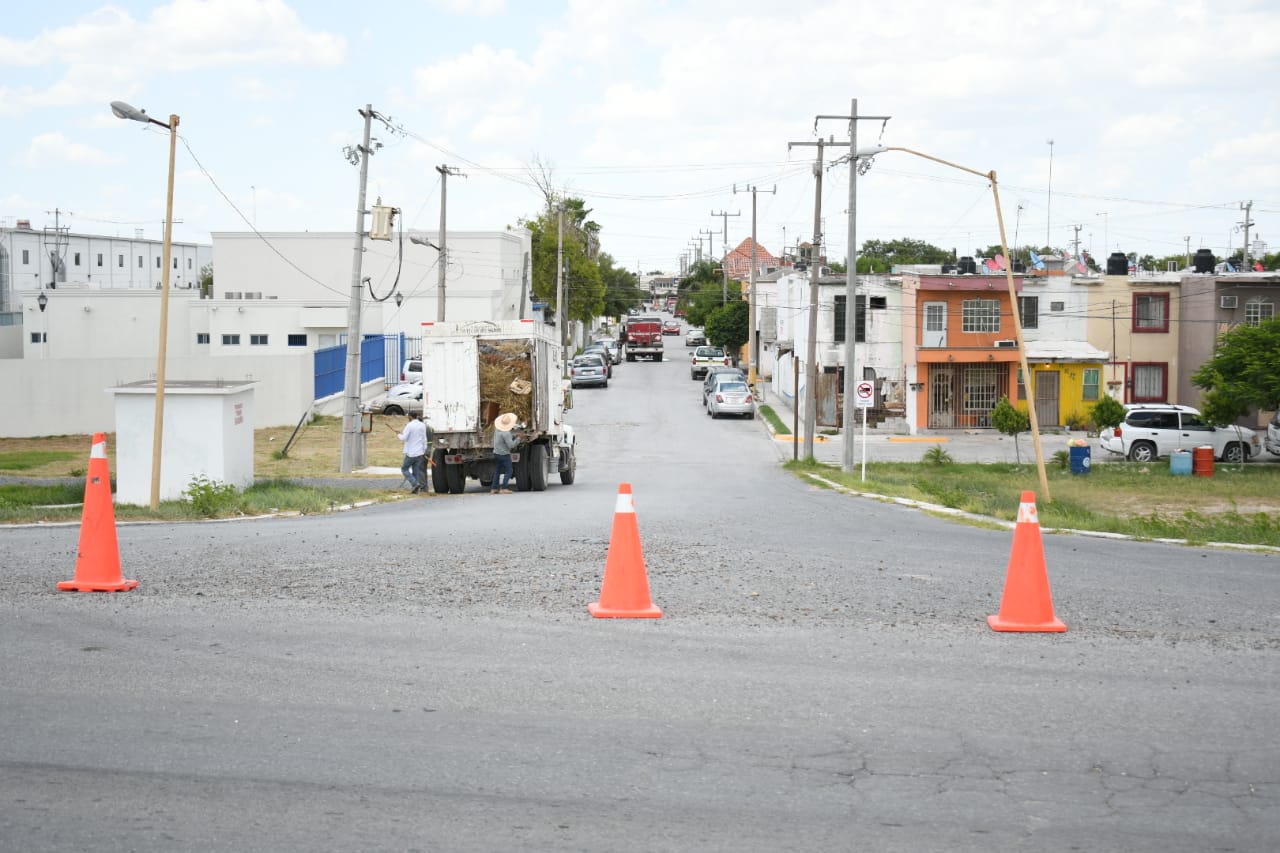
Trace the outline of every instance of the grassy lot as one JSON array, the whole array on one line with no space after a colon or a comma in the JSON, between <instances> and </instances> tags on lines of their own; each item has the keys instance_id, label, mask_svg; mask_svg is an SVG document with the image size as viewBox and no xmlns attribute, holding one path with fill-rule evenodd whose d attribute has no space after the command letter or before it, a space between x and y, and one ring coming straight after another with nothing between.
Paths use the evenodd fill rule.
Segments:
<instances>
[{"instance_id":1,"label":"grassy lot","mask_svg":"<svg viewBox=\"0 0 1280 853\"><path fill-rule=\"evenodd\" d=\"M1216 465L1213 478L1171 476L1167 461L1148 465L1117 462L1094 466L1088 476L1075 476L1051 461L1048 470L1053 501L1037 500L1043 526L1115 532L1146 538L1171 538L1280 546L1280 465L1253 463L1241 466ZM364 500L399 500L406 492L364 488L361 474L339 475L341 419L325 416L302 428L285 457L281 452L293 433L292 427L258 430L255 437L255 487L231 496L206 488L200 502L164 502L157 514L144 507L116 507L118 519L178 519L258 514L273 510L313 513ZM1034 465L949 463L942 452L932 462L867 464L867 481L820 463L790 462L787 467L801 474L814 472L857 491L910 498L1007 520L1015 519L1022 490L1040 491ZM81 481L68 485L0 485L0 522L79 520L91 436L62 436L36 439L0 439L0 475L41 478L74 477ZM403 417L377 417L368 440L369 466L399 469L402 447L395 434L406 423ZM342 488L305 487L288 481L304 478L341 478L347 482ZM114 436L108 436L108 460L114 472Z\"/></svg>"},{"instance_id":2,"label":"grassy lot","mask_svg":"<svg viewBox=\"0 0 1280 853\"><path fill-rule=\"evenodd\" d=\"M1152 464L1110 463L1093 467L1090 475L1073 475L1061 466L1050 464L1047 470L1052 503L1037 495L1037 507L1041 526L1119 533L1142 538L1182 538L1196 543L1223 542L1280 547L1280 466L1255 463L1229 466L1217 464L1213 478L1171 475L1166 460ZM845 475L838 466L801 462L789 462L787 467L800 474L817 473L856 491L909 498L1010 521L1015 519L1023 490L1040 491L1035 465L932 463L868 463L865 483L857 471Z\"/></svg>"}]
</instances>

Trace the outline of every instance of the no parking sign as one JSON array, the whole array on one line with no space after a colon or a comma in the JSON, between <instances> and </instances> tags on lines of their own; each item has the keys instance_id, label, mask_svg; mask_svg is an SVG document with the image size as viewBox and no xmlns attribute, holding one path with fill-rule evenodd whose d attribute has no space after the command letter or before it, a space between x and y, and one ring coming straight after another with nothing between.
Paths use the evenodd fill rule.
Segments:
<instances>
[{"instance_id":1,"label":"no parking sign","mask_svg":"<svg viewBox=\"0 0 1280 853\"><path fill-rule=\"evenodd\" d=\"M873 383L867 381L857 382L855 389L855 397L856 407L865 409L873 407L874 399L874 390Z\"/></svg>"}]
</instances>

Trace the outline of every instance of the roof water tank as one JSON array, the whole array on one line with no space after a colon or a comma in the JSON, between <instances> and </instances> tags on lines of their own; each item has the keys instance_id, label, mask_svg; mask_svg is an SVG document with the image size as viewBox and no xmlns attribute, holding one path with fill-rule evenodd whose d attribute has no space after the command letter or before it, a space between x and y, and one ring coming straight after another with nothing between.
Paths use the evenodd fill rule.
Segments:
<instances>
[{"instance_id":1,"label":"roof water tank","mask_svg":"<svg viewBox=\"0 0 1280 853\"><path fill-rule=\"evenodd\" d=\"M955 264L946 263L941 266L941 273L945 275L946 274L951 274L955 273L957 268Z\"/></svg>"},{"instance_id":2,"label":"roof water tank","mask_svg":"<svg viewBox=\"0 0 1280 853\"><path fill-rule=\"evenodd\" d=\"M977 264L973 257L969 256L962 256L959 260L959 274L977 274Z\"/></svg>"},{"instance_id":3,"label":"roof water tank","mask_svg":"<svg viewBox=\"0 0 1280 853\"><path fill-rule=\"evenodd\" d=\"M1129 261L1126 255L1120 252L1114 252L1109 255L1106 265L1106 271L1107 275L1123 275L1127 274L1129 266Z\"/></svg>"},{"instance_id":4,"label":"roof water tank","mask_svg":"<svg viewBox=\"0 0 1280 853\"><path fill-rule=\"evenodd\" d=\"M1212 273L1216 265L1216 260L1211 250L1205 248L1197 249L1193 259L1194 269L1195 273Z\"/></svg>"},{"instance_id":5,"label":"roof water tank","mask_svg":"<svg viewBox=\"0 0 1280 853\"><path fill-rule=\"evenodd\" d=\"M1025 263L1021 260L1014 260L1012 267L1012 271L1015 273L1025 273Z\"/></svg>"}]
</instances>

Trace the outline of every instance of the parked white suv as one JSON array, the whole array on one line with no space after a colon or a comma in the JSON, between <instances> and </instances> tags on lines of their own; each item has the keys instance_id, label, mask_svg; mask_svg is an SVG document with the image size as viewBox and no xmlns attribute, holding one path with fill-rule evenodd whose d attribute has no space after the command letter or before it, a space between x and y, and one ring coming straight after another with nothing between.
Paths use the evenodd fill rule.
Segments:
<instances>
[{"instance_id":1,"label":"parked white suv","mask_svg":"<svg viewBox=\"0 0 1280 853\"><path fill-rule=\"evenodd\" d=\"M1280 411L1272 419L1268 426L1265 439L1265 446L1266 450L1274 455L1280 456Z\"/></svg>"},{"instance_id":2,"label":"parked white suv","mask_svg":"<svg viewBox=\"0 0 1280 853\"><path fill-rule=\"evenodd\" d=\"M1262 450L1256 431L1245 427L1229 426L1215 427L1205 421L1198 410L1186 406L1167 404L1129 404L1123 424L1103 430L1099 437L1102 449L1125 456L1132 461L1149 462L1178 450L1189 450L1206 445L1213 447L1215 457L1227 462L1244 462Z\"/></svg>"}]
</instances>

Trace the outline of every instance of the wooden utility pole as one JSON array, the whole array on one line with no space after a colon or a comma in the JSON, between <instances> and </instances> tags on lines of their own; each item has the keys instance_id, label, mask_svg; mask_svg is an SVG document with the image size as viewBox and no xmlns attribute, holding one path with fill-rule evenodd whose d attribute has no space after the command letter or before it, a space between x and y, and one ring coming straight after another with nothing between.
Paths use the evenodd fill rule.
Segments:
<instances>
[{"instance_id":1,"label":"wooden utility pole","mask_svg":"<svg viewBox=\"0 0 1280 853\"><path fill-rule=\"evenodd\" d=\"M727 218L731 216L737 217L741 215L741 212L731 214L723 211L719 212L712 211L711 216L720 216L722 219L722 247L723 251L721 261L721 265L723 278L722 291L722 305L727 304L727 269L726 264L728 251L727 250Z\"/></svg>"}]
</instances>

